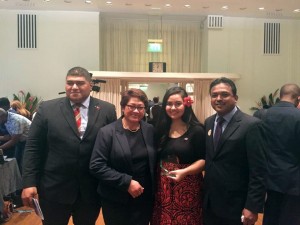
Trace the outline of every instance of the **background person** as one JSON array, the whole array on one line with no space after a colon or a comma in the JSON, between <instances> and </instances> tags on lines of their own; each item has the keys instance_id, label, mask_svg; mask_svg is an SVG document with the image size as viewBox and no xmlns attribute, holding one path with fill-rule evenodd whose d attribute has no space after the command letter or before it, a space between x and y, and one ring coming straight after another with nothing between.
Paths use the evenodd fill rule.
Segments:
<instances>
[{"instance_id":1,"label":"background person","mask_svg":"<svg viewBox=\"0 0 300 225\"><path fill-rule=\"evenodd\" d=\"M141 89L129 89L122 94L121 105L123 116L115 122L101 129L98 134L92 155L90 165L91 172L98 180L98 191L102 200L102 209L104 220L106 225L148 225L151 216L153 205L153 200L154 174L156 158L156 150L154 149L153 126L143 121L143 118L147 107L148 101L146 94Z\"/></svg>"},{"instance_id":2,"label":"background person","mask_svg":"<svg viewBox=\"0 0 300 225\"><path fill-rule=\"evenodd\" d=\"M205 123L206 143L206 159L204 183L204 225L252 225L257 221L258 213L262 212L265 198L266 161L265 154L265 143L263 137L263 125L261 121L240 111L236 106L238 98L236 86L232 80L223 77L213 81L210 85L211 106L218 113L206 119ZM245 217L241 223L241 216Z\"/></svg>"},{"instance_id":3,"label":"background person","mask_svg":"<svg viewBox=\"0 0 300 225\"><path fill-rule=\"evenodd\" d=\"M198 225L202 224L202 182L203 180L202 173L205 163L205 135L203 125L199 123L191 107L192 101L183 88L179 87L171 87L166 93L163 99L162 110L157 126L157 134L158 138L160 166L158 169L156 194L154 211L151 224L155 225L170 224L181 224Z\"/></svg>"},{"instance_id":4,"label":"background person","mask_svg":"<svg viewBox=\"0 0 300 225\"><path fill-rule=\"evenodd\" d=\"M38 198L45 218L43 225L67 225L71 215L75 225L94 225L100 210L100 202L97 196L97 180L89 173L89 161L98 130L102 127L112 122L116 119L115 107L111 104L89 96L92 86L90 73L85 69L80 67L74 67L68 71L65 85L66 97L43 102L40 106L31 127L24 156L23 185L24 189L22 195L24 205L32 206L32 198ZM75 119L74 113L80 111L77 115L80 118Z\"/></svg>"},{"instance_id":5,"label":"background person","mask_svg":"<svg viewBox=\"0 0 300 225\"><path fill-rule=\"evenodd\" d=\"M11 108L17 113L27 118L27 119L31 119L31 114L24 106L20 101L16 100L15 100L11 102Z\"/></svg>"},{"instance_id":6,"label":"background person","mask_svg":"<svg viewBox=\"0 0 300 225\"><path fill-rule=\"evenodd\" d=\"M263 225L282 225L286 224L293 225L300 225L300 145L299 141L300 135L300 111L296 108L299 104L300 90L299 86L295 84L284 84L280 90L280 102L277 103L270 108L269 108L264 120L268 132L266 132L267 140L268 175L267 184L267 198L264 211Z\"/></svg>"}]
</instances>

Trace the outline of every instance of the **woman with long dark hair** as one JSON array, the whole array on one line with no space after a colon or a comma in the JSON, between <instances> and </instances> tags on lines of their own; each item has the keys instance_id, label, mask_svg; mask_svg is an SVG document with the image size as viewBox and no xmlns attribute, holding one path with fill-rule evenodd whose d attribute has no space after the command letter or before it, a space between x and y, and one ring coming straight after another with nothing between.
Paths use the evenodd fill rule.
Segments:
<instances>
[{"instance_id":1,"label":"woman with long dark hair","mask_svg":"<svg viewBox=\"0 0 300 225\"><path fill-rule=\"evenodd\" d=\"M162 105L162 110L157 125L157 137L159 157L159 164L157 178L157 185L154 210L151 224L156 225L168 225L172 224L189 225L202 225L202 184L203 178L202 173L205 163L205 137L203 125L199 122L194 113L191 106L193 101L182 87L171 87L165 94Z\"/></svg>"}]
</instances>

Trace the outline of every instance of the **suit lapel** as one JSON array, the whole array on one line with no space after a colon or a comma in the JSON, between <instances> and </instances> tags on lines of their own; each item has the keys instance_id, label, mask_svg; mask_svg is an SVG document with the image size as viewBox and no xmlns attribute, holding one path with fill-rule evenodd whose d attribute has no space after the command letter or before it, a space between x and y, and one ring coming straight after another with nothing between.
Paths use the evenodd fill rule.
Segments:
<instances>
[{"instance_id":1,"label":"suit lapel","mask_svg":"<svg viewBox=\"0 0 300 225\"><path fill-rule=\"evenodd\" d=\"M63 98L60 103L60 108L63 116L75 134L80 138L80 137L76 123L73 110L71 106L70 102L68 98Z\"/></svg>"},{"instance_id":2,"label":"suit lapel","mask_svg":"<svg viewBox=\"0 0 300 225\"><path fill-rule=\"evenodd\" d=\"M83 136L83 140L85 136L87 136L92 129L92 127L96 122L101 110L101 108L98 102L95 101L93 97L90 97L90 100L88 112L88 121L87 126L85 132Z\"/></svg>"},{"instance_id":3,"label":"suit lapel","mask_svg":"<svg viewBox=\"0 0 300 225\"><path fill-rule=\"evenodd\" d=\"M133 167L130 148L126 135L124 132L122 125L122 119L118 119L118 120L116 123L116 138L119 143L119 145L121 148L121 149L123 152L124 157L126 160L128 168L132 169Z\"/></svg>"},{"instance_id":4,"label":"suit lapel","mask_svg":"<svg viewBox=\"0 0 300 225\"><path fill-rule=\"evenodd\" d=\"M231 119L229 123L222 134L220 138L219 143L215 152L215 156L221 152L222 152L222 147L227 140L236 132L240 125L241 118L240 117L240 111L238 110Z\"/></svg>"}]
</instances>

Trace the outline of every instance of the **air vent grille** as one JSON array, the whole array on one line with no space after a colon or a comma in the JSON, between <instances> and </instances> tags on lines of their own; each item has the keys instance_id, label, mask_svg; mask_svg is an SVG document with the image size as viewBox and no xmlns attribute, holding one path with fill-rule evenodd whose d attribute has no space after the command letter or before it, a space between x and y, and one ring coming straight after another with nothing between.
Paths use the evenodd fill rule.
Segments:
<instances>
[{"instance_id":1,"label":"air vent grille","mask_svg":"<svg viewBox=\"0 0 300 225\"><path fill-rule=\"evenodd\" d=\"M263 53L267 55L276 55L280 54L280 23L264 23L264 48Z\"/></svg>"},{"instance_id":2,"label":"air vent grille","mask_svg":"<svg viewBox=\"0 0 300 225\"><path fill-rule=\"evenodd\" d=\"M213 28L218 29L223 28L223 16L215 15L210 15L207 17L208 27L209 28Z\"/></svg>"},{"instance_id":3,"label":"air vent grille","mask_svg":"<svg viewBox=\"0 0 300 225\"><path fill-rule=\"evenodd\" d=\"M18 14L18 48L37 48L37 44L36 25L36 15L28 14Z\"/></svg>"}]
</instances>

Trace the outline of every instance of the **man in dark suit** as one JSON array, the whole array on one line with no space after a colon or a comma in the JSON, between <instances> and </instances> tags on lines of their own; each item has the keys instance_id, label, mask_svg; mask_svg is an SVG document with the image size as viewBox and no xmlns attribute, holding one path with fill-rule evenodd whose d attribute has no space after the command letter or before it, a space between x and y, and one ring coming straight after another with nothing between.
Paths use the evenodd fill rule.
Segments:
<instances>
[{"instance_id":1,"label":"man in dark suit","mask_svg":"<svg viewBox=\"0 0 300 225\"><path fill-rule=\"evenodd\" d=\"M264 120L267 127L267 148L268 168L267 191L267 199L265 207L263 223L265 225L282 225L286 224L293 225L300 225L300 140L300 110L296 108L299 104L300 88L295 84L287 84L282 86L280 93L280 102L272 106L268 111Z\"/></svg>"},{"instance_id":2,"label":"man in dark suit","mask_svg":"<svg viewBox=\"0 0 300 225\"><path fill-rule=\"evenodd\" d=\"M262 211L264 203L265 193L265 177L266 173L265 146L263 139L263 130L261 121L240 111L236 105L238 99L236 87L232 80L223 77L213 81L210 86L211 105L217 113L205 120L206 135L206 160L204 184L204 201L203 205L205 225L251 225L255 223L258 217L258 213Z\"/></svg>"},{"instance_id":3,"label":"man in dark suit","mask_svg":"<svg viewBox=\"0 0 300 225\"><path fill-rule=\"evenodd\" d=\"M98 130L102 127L116 120L116 114L114 105L94 98L89 96L92 86L91 77L89 73L86 69L79 67L74 67L68 71L65 85L66 97L43 102L40 106L32 124L27 141L23 162L23 185L24 189L22 194L23 204L32 207L32 198L39 198L40 205L45 218L43 225L67 225L71 215L75 225L94 225L99 213L101 205L97 193L97 181L89 172L89 162L92 151ZM74 118L75 111L79 112L76 119Z\"/></svg>"}]
</instances>

